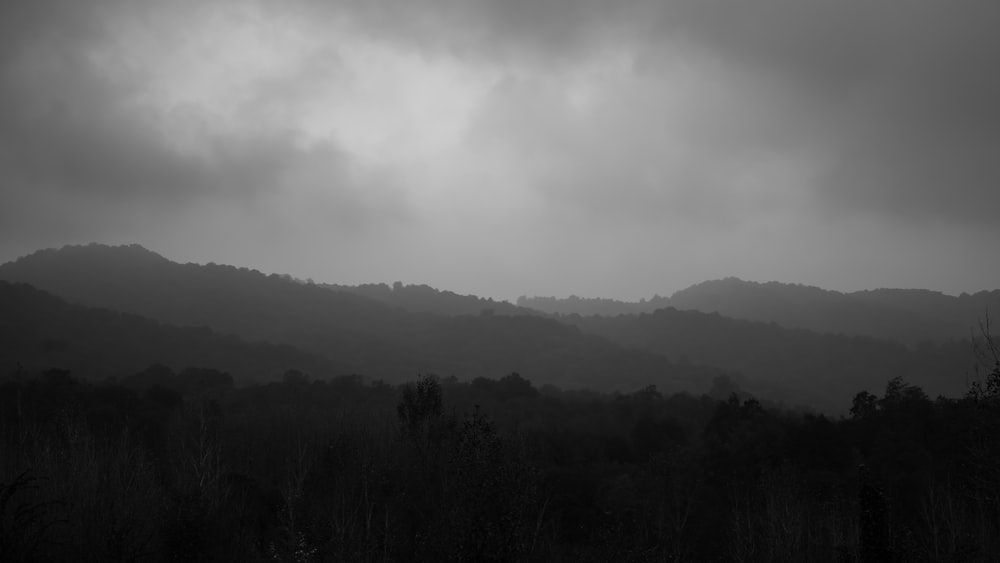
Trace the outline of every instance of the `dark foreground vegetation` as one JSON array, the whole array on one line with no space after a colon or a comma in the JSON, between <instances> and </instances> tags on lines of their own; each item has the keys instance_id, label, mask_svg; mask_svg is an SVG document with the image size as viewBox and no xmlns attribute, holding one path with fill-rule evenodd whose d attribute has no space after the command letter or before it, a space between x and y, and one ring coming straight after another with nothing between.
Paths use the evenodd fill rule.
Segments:
<instances>
[{"instance_id":1,"label":"dark foreground vegetation","mask_svg":"<svg viewBox=\"0 0 1000 563\"><path fill-rule=\"evenodd\" d=\"M628 395L538 389L518 375L467 382L426 376L401 387L349 377L312 381L302 372L288 371L281 382L235 389L228 373L191 369L177 373L159 365L118 381L87 383L62 370L16 374L0 383L0 561L995 561L1000 546L1000 366L962 399L930 399L919 388L893 378L880 396L859 392L848 417L836 419L778 411L749 397L733 394L726 400L680 394L665 397L653 387Z\"/></svg>"}]
</instances>

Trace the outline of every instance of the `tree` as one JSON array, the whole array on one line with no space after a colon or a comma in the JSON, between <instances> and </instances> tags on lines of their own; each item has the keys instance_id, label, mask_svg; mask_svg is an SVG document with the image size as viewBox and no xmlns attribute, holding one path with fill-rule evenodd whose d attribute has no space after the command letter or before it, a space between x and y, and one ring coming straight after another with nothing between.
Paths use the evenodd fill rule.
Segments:
<instances>
[{"instance_id":1,"label":"tree","mask_svg":"<svg viewBox=\"0 0 1000 563\"><path fill-rule=\"evenodd\" d=\"M307 386L310 382L310 376L302 371L295 369L289 369L283 374L282 379L283 384L290 387L303 388Z\"/></svg>"},{"instance_id":2,"label":"tree","mask_svg":"<svg viewBox=\"0 0 1000 563\"><path fill-rule=\"evenodd\" d=\"M854 397L850 411L852 418L858 420L863 420L871 417L877 412L878 398L867 391L861 391Z\"/></svg>"},{"instance_id":3,"label":"tree","mask_svg":"<svg viewBox=\"0 0 1000 563\"><path fill-rule=\"evenodd\" d=\"M887 410L924 403L928 401L927 395L920 387L906 383L900 375L892 379L888 382L884 396L876 402L881 410Z\"/></svg>"},{"instance_id":4,"label":"tree","mask_svg":"<svg viewBox=\"0 0 1000 563\"><path fill-rule=\"evenodd\" d=\"M436 423L442 418L443 410L442 389L438 378L434 375L421 376L415 385L408 385L403 388L402 400L397 409L398 416L405 435L415 438L419 437L425 440L429 438Z\"/></svg>"},{"instance_id":5,"label":"tree","mask_svg":"<svg viewBox=\"0 0 1000 563\"><path fill-rule=\"evenodd\" d=\"M977 359L977 376L980 368L987 370L987 374L982 382L978 381L973 381L970 386L968 397L978 402L984 402L993 403L1000 402L1000 345L992 338L990 319L988 313L979 326L980 338L973 338L974 352Z\"/></svg>"},{"instance_id":6,"label":"tree","mask_svg":"<svg viewBox=\"0 0 1000 563\"><path fill-rule=\"evenodd\" d=\"M986 371L986 375L982 381L973 381L969 388L968 397L977 402L1000 402L1000 344L994 339L990 325L990 316L988 311L979 324L979 337L973 335L972 340L973 352L976 356L976 373L978 377L980 368Z\"/></svg>"}]
</instances>

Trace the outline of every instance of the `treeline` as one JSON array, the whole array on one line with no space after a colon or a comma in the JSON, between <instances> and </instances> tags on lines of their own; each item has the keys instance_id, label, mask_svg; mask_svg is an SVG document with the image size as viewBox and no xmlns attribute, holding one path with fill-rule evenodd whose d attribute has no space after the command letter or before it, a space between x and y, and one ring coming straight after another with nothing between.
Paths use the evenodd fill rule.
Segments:
<instances>
[{"instance_id":1,"label":"treeline","mask_svg":"<svg viewBox=\"0 0 1000 563\"><path fill-rule=\"evenodd\" d=\"M221 334L206 327L169 325L132 314L75 305L27 285L0 281L0 366L5 370L18 364L30 372L53 366L69 370L80 379L94 379L133 373L156 361L178 366L192 365L209 366L239 374L239 383L262 382L277 379L290 364L316 373L341 373L349 370L341 364L316 354L305 353L288 345L279 345L262 342L249 342L227 334Z\"/></svg>"},{"instance_id":2,"label":"treeline","mask_svg":"<svg viewBox=\"0 0 1000 563\"><path fill-rule=\"evenodd\" d=\"M539 312L513 305L506 301L496 301L491 298L483 298L473 295L460 295L451 291L439 290L426 285L405 285L400 282L396 282L391 285L381 283L375 283L355 285L321 284L326 288L362 296L415 313L430 313L449 316L491 314L514 315L539 314Z\"/></svg>"},{"instance_id":3,"label":"treeline","mask_svg":"<svg viewBox=\"0 0 1000 563\"><path fill-rule=\"evenodd\" d=\"M883 394L858 393L847 417L837 419L785 412L746 396L664 395L653 386L632 394L605 394L535 386L517 374L468 382L427 376L399 387L348 376L321 381L292 370L279 382L236 389L226 372L153 366L132 376L98 384L75 380L69 372L20 373L0 383L0 560L7 561L610 561L991 561L1000 548L1000 366L962 399L932 399L898 377L889 381Z\"/></svg>"}]
</instances>

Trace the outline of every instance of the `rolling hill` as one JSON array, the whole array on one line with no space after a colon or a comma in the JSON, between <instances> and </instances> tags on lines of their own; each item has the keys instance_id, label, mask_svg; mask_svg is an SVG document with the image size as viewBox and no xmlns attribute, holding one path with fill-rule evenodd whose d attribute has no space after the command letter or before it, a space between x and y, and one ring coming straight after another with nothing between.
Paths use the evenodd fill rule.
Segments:
<instances>
[{"instance_id":1,"label":"rolling hill","mask_svg":"<svg viewBox=\"0 0 1000 563\"><path fill-rule=\"evenodd\" d=\"M712 365L729 372L740 372L751 382L746 391L792 403L801 402L826 408L849 403L854 394L862 390L879 392L888 380L897 376L922 387L931 395L959 396L965 393L976 361L969 341L950 341L939 345L929 344L913 349L895 341L868 337L826 334L803 329L787 329L775 323L763 323L726 317L721 315L667 308L650 313L612 317L571 315L561 317L561 321L573 324L585 332L602 336L623 346L653 352L683 364Z\"/></svg>"},{"instance_id":2,"label":"rolling hill","mask_svg":"<svg viewBox=\"0 0 1000 563\"><path fill-rule=\"evenodd\" d=\"M389 306L401 308L410 312L435 314L451 316L489 314L514 315L539 314L539 312L512 304L506 301L497 301L472 295L460 295L450 291L441 290L425 285L407 285L397 282L392 285L377 283L353 285L322 284L329 289L363 296L383 303Z\"/></svg>"},{"instance_id":3,"label":"rolling hill","mask_svg":"<svg viewBox=\"0 0 1000 563\"><path fill-rule=\"evenodd\" d=\"M469 378L480 376L498 377L516 370L540 385L549 383L568 388L584 387L602 390L633 390L653 383L665 390L705 391L717 370L699 366L682 366L649 351L625 349L603 338L582 333L578 328L537 316L491 314L448 316L408 312L361 296L242 268L217 265L178 264L136 245L116 247L91 245L41 251L0 266L0 279L28 283L75 303L135 314L177 326L200 327L254 341L286 345L323 356L357 373L375 379L401 381L426 372Z\"/></svg>"},{"instance_id":4,"label":"rolling hill","mask_svg":"<svg viewBox=\"0 0 1000 563\"><path fill-rule=\"evenodd\" d=\"M68 370L75 376L87 379L122 378L139 372L153 364L162 364L175 370L191 367L209 368L231 373L239 384L278 379L286 370L297 369L324 375L339 375L347 372L345 367L318 355L304 353L289 346L247 342L232 336L224 336L205 328L171 326L130 314L72 304L28 285L0 281L0 376L12 375L19 370L30 373L53 368Z\"/></svg>"},{"instance_id":5,"label":"rolling hill","mask_svg":"<svg viewBox=\"0 0 1000 563\"><path fill-rule=\"evenodd\" d=\"M1000 290L950 296L936 291L905 289L882 289L845 293L805 285L774 282L756 283L732 277L699 283L666 297L655 296L649 300L626 302L607 299L524 297L518 298L518 305L554 314L609 315L649 313L667 307L711 313L715 312L728 317L768 323L773 322L787 328L801 328L823 333L870 337L893 340L913 346L928 342L937 343L968 338L990 309L1000 311Z\"/></svg>"}]
</instances>

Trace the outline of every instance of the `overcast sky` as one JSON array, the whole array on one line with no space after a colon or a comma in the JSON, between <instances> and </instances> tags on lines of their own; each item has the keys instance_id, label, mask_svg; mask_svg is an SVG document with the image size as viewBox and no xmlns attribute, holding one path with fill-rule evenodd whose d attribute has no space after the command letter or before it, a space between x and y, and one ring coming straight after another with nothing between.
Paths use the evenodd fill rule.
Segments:
<instances>
[{"instance_id":1,"label":"overcast sky","mask_svg":"<svg viewBox=\"0 0 1000 563\"><path fill-rule=\"evenodd\" d=\"M923 287L955 293L1000 287L1000 0L753 0L368 0L264 2L212 0L6 0L0 4L0 263L41 248L73 243L139 243L174 260L227 263L336 283L403 281L504 299L525 295L648 297L724 276L803 283L841 290L883 287Z\"/></svg>"}]
</instances>

